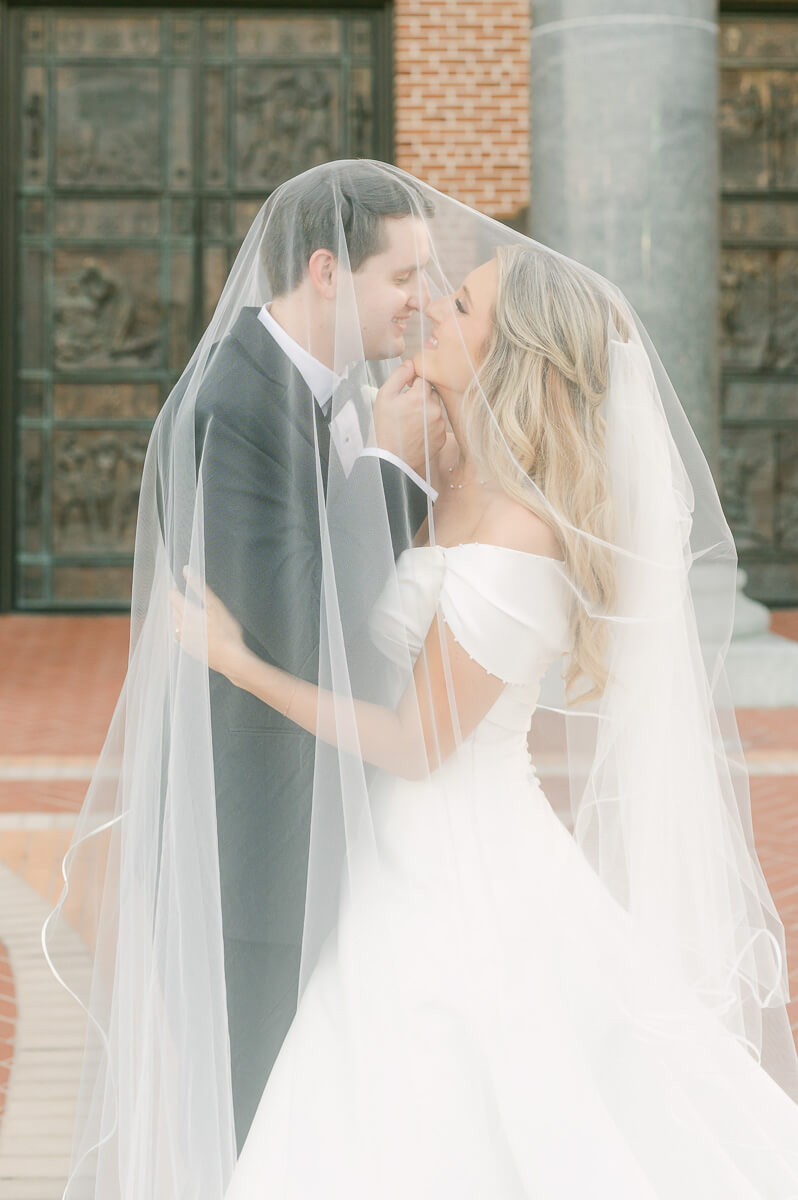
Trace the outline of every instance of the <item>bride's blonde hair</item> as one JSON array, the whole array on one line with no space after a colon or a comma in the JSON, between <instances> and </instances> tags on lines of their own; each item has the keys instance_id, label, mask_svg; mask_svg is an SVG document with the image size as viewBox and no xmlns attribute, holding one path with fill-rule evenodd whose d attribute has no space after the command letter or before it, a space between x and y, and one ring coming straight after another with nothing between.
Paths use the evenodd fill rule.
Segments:
<instances>
[{"instance_id":1,"label":"bride's blonde hair","mask_svg":"<svg viewBox=\"0 0 798 1200\"><path fill-rule=\"evenodd\" d=\"M566 528L552 514L552 510L576 528L611 542L614 534L601 406L609 381L607 325L610 318L625 341L629 333L616 305L590 278L562 259L541 249L515 245L498 248L498 287L493 330L477 379L469 390L481 390L489 404L466 402L468 440L472 454L509 495L540 516L558 537L568 575L593 612L608 613L614 609L616 585L612 551ZM577 699L601 696L607 681L606 653L609 622L589 615L584 602L573 600L571 610L571 653L565 676L566 694L571 702L574 682L584 675L593 685ZM516 464L532 479L551 506L551 511L525 482Z\"/></svg>"}]
</instances>

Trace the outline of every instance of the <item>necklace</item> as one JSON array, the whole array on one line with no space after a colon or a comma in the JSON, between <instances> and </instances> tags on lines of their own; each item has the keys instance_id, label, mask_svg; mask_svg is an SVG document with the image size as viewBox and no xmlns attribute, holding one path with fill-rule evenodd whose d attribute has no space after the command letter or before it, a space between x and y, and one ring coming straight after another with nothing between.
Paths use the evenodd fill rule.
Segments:
<instances>
[{"instance_id":1,"label":"necklace","mask_svg":"<svg viewBox=\"0 0 798 1200\"><path fill-rule=\"evenodd\" d=\"M462 482L458 483L454 483L450 481L447 481L449 488L455 489L460 489L464 486ZM451 473L453 472L453 466L448 466L448 472Z\"/></svg>"},{"instance_id":2,"label":"necklace","mask_svg":"<svg viewBox=\"0 0 798 1200\"><path fill-rule=\"evenodd\" d=\"M463 481L458 483L454 483L450 481L447 481L448 487L452 489L462 489L468 482L475 482L482 485L488 481L481 479L477 479L472 481ZM454 471L455 465L462 465L460 464L454 464L448 467L447 469L450 474Z\"/></svg>"}]
</instances>

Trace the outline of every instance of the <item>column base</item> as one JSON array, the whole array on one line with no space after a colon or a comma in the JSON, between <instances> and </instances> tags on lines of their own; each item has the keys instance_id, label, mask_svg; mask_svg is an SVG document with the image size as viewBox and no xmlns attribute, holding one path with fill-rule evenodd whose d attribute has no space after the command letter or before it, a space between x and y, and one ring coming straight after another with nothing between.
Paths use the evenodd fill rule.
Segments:
<instances>
[{"instance_id":1,"label":"column base","mask_svg":"<svg viewBox=\"0 0 798 1200\"><path fill-rule=\"evenodd\" d=\"M733 631L726 658L726 672L735 707L798 707L798 642L782 637L770 631L770 612L766 606L746 596L743 591L747 581L747 573L738 567Z\"/></svg>"}]
</instances>

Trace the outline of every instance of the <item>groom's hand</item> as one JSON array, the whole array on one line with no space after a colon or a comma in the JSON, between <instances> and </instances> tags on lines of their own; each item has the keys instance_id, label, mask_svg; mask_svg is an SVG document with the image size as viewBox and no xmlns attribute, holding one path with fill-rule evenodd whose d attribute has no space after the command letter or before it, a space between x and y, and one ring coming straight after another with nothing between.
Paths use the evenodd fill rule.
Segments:
<instances>
[{"instance_id":1,"label":"groom's hand","mask_svg":"<svg viewBox=\"0 0 798 1200\"><path fill-rule=\"evenodd\" d=\"M420 475L427 476L427 458L432 459L438 454L446 439L446 427L440 398L430 384L416 377L412 362L408 361L395 370L378 392L373 409L374 427L378 446L394 454Z\"/></svg>"}]
</instances>

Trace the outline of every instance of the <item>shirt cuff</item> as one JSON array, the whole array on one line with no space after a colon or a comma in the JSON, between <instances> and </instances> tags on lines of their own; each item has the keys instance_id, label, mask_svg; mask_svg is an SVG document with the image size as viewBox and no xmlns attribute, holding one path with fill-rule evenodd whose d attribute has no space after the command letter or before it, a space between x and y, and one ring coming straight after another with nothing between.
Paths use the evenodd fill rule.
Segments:
<instances>
[{"instance_id":1,"label":"shirt cuff","mask_svg":"<svg viewBox=\"0 0 798 1200\"><path fill-rule=\"evenodd\" d=\"M430 497L433 503L438 499L438 492L424 479L406 463L393 453L376 446L370 446L363 449L358 457L367 456L381 458L394 464L401 470L420 488Z\"/></svg>"}]
</instances>

